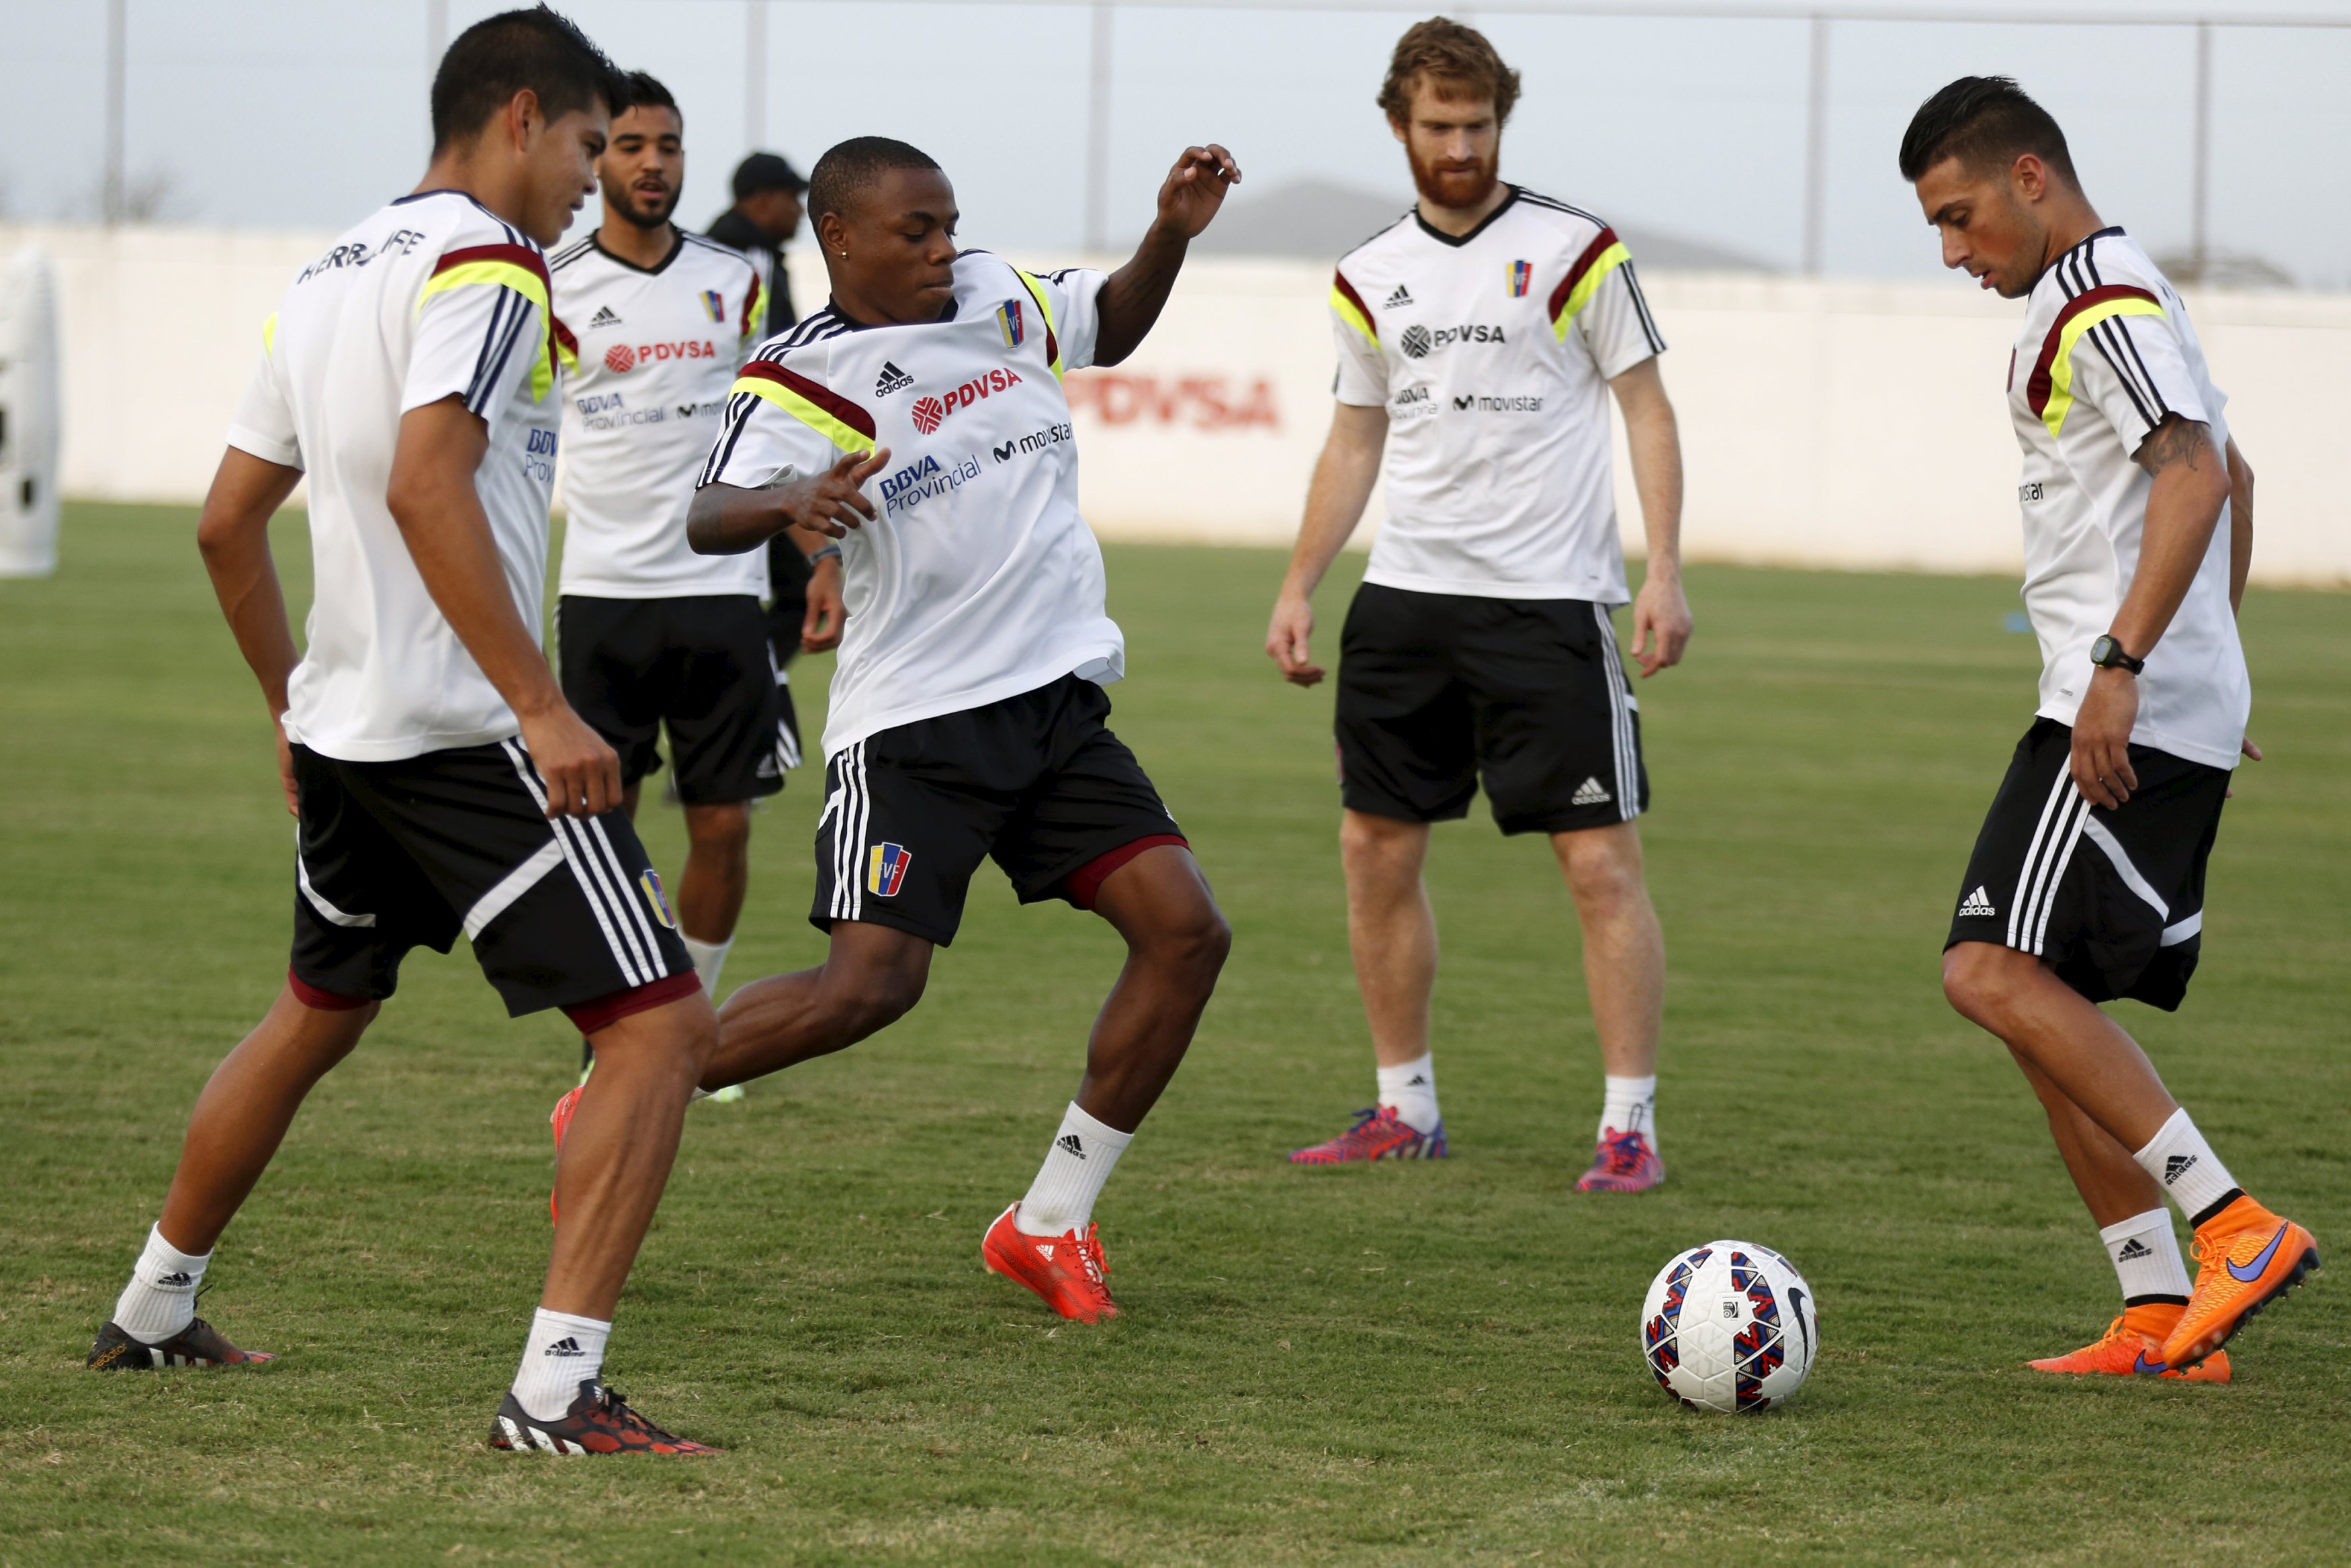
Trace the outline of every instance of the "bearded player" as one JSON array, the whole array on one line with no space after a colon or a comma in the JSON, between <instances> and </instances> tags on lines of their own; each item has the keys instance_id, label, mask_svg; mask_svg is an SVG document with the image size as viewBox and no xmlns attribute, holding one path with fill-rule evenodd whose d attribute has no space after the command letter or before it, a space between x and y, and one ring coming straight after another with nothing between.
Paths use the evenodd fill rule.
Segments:
<instances>
[{"instance_id":1,"label":"bearded player","mask_svg":"<svg viewBox=\"0 0 2351 1568\"><path fill-rule=\"evenodd\" d=\"M1578 1190L1634 1192L1663 1179L1656 1122L1656 1072L1665 976L1664 940L1646 888L1636 818L1648 805L1637 708L1620 662L1610 611L1628 597L1612 483L1610 400L1623 412L1649 545L1646 582L1634 606L1632 650L1646 677L1679 661L1692 624L1679 580L1680 462L1676 421L1656 366L1663 348L1625 247L1599 218L1498 179L1499 145L1520 80L1476 30L1440 17L1416 25L1398 42L1379 101L1409 161L1420 196L1414 211L1341 259L1331 298L1340 357L1334 417L1265 643L1285 679L1306 687L1324 678L1311 658L1311 593L1354 528L1384 467L1388 514L1342 634L1336 715L1351 947L1377 1061L1378 1100L1337 1137L1290 1156L1297 1164L1437 1158L1447 1152L1428 1033L1437 935L1422 874L1433 822L1465 816L1481 782L1503 833L1546 835L1574 898L1604 1077L1596 1150Z\"/></svg>"},{"instance_id":2,"label":"bearded player","mask_svg":"<svg viewBox=\"0 0 2351 1568\"><path fill-rule=\"evenodd\" d=\"M1060 899L1105 918L1127 942L1128 960L1094 1025L1084 1075L1030 1188L984 1235L983 1260L1079 1322L1115 1315L1092 1210L1103 1184L1183 1057L1226 957L1230 934L1180 830L1132 753L1108 728L1105 685L1123 674L1123 637L1105 611L1103 562L1077 505L1077 463L1063 374L1129 356L1156 321L1186 254L1240 172L1221 147L1186 149L1159 192L1157 218L1125 267L1030 275L986 252L958 250L956 192L934 160L901 141L861 137L829 151L813 169L809 202L832 287L828 304L744 366L690 516L696 550L750 552L789 525L840 540L847 612L824 739L829 794L819 827L813 923L831 937L823 966L746 985L729 1000L705 1089L714 1091L853 1044L904 1015L922 995L935 950L955 939L971 876L993 858L1024 902Z\"/></svg>"},{"instance_id":3,"label":"bearded player","mask_svg":"<svg viewBox=\"0 0 2351 1568\"><path fill-rule=\"evenodd\" d=\"M2080 1351L2031 1365L2052 1372L2141 1374L2227 1382L2224 1345L2247 1320L2319 1265L2312 1233L2247 1196L2124 1028L2096 1004L2124 997L2176 1011L2199 959L2206 866L2239 757L2260 758L2245 732L2252 691L2235 619L2252 553L2252 483L2182 300L2132 237L2105 223L2083 192L2057 123L2007 78L1960 78L1921 106L1900 144L1899 167L1941 238L1943 261L2026 307L2008 376L2007 404L2022 453L2023 597L2044 659L2037 718L2016 748L1970 860L1944 953L1944 990L1957 1011L2004 1041L2044 1107L2054 1139L2116 1266L2125 1307L2103 1338ZM2165 1199L2190 1219L2200 1270L2190 1293Z\"/></svg>"}]
</instances>

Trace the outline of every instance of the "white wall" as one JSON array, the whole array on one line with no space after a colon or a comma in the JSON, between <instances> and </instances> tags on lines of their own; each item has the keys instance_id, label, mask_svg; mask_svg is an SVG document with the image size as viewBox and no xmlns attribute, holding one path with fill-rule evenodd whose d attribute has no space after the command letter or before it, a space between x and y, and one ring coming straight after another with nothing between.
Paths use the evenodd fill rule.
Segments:
<instances>
[{"instance_id":1,"label":"white wall","mask_svg":"<svg viewBox=\"0 0 2351 1568\"><path fill-rule=\"evenodd\" d=\"M2013 446L2000 392L2018 307L1952 282L1923 285L1663 275L1644 279L1669 344L1665 374L1680 415L1688 475L1685 547L1693 558L1865 568L2012 572L2020 566ZM1087 514L1107 536L1287 544L1328 418L1332 352L1323 304L1328 269L1302 263L1200 260L1191 265L1158 330L1126 366L1072 376ZM74 497L188 502L202 496L236 399L258 355L258 327L292 275L331 240L326 234L0 225L0 255L36 242L57 260L67 398L61 487ZM2331 457L2351 400L2351 296L2190 295L2239 443L2260 477L2255 577L2268 582L2351 583L2351 505ZM1620 454L1618 483L1629 545L1639 548L1637 512ZM796 297L821 299L821 275L796 271Z\"/></svg>"}]
</instances>

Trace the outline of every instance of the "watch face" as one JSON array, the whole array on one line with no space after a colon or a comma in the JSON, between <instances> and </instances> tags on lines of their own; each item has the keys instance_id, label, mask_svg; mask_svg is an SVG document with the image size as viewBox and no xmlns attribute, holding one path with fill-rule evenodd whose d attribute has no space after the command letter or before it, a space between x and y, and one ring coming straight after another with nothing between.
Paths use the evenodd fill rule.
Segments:
<instances>
[{"instance_id":1,"label":"watch face","mask_svg":"<svg viewBox=\"0 0 2351 1568\"><path fill-rule=\"evenodd\" d=\"M2094 641L2090 653L2091 662L2104 667L2110 662L2116 650L2115 641L2110 635L2102 635Z\"/></svg>"}]
</instances>

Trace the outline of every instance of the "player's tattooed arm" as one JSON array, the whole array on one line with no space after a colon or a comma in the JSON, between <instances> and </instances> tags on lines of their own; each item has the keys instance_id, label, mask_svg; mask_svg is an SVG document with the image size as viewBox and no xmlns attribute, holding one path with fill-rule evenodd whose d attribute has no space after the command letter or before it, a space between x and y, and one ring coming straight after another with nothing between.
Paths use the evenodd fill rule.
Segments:
<instances>
[{"instance_id":1,"label":"player's tattooed arm","mask_svg":"<svg viewBox=\"0 0 2351 1568\"><path fill-rule=\"evenodd\" d=\"M2167 468L2179 463L2192 471L2218 465L2210 441L2210 427L2201 421L2188 420L2175 414L2169 415L2142 441L2134 460L2151 474L2159 474Z\"/></svg>"},{"instance_id":2,"label":"player's tattooed arm","mask_svg":"<svg viewBox=\"0 0 2351 1568\"><path fill-rule=\"evenodd\" d=\"M1221 144L1186 148L1158 193L1156 217L1132 259L1110 276L1102 292L1098 306L1100 319L1093 363L1113 367L1127 358L1155 326L1181 267L1190 240L1202 233L1219 209L1227 191L1242 177L1236 162Z\"/></svg>"},{"instance_id":3,"label":"player's tattooed arm","mask_svg":"<svg viewBox=\"0 0 2351 1568\"><path fill-rule=\"evenodd\" d=\"M702 555L737 555L763 545L776 535L790 527L837 540L877 515L874 507L861 487L885 466L891 452L885 448L871 452L845 453L830 470L777 486L752 490L716 482L696 491L689 510L687 535L690 548Z\"/></svg>"}]
</instances>

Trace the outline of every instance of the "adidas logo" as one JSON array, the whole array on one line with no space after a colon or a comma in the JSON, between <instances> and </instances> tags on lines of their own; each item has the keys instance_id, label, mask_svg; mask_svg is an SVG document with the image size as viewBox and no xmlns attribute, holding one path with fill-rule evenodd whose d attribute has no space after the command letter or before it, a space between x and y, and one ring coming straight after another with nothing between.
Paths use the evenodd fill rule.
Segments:
<instances>
[{"instance_id":1,"label":"adidas logo","mask_svg":"<svg viewBox=\"0 0 2351 1568\"><path fill-rule=\"evenodd\" d=\"M1980 886L1966 897L1957 912L1959 918L1979 917L1989 918L1996 916L1997 912L1983 886Z\"/></svg>"},{"instance_id":2,"label":"adidas logo","mask_svg":"<svg viewBox=\"0 0 2351 1568\"><path fill-rule=\"evenodd\" d=\"M2153 1251L2135 1237L2126 1241L2117 1255L2117 1262L2129 1262L2141 1260L2153 1256Z\"/></svg>"},{"instance_id":3,"label":"adidas logo","mask_svg":"<svg viewBox=\"0 0 2351 1568\"><path fill-rule=\"evenodd\" d=\"M885 361L875 384L874 392L875 397L887 396L912 387L914 379L893 362Z\"/></svg>"},{"instance_id":4,"label":"adidas logo","mask_svg":"<svg viewBox=\"0 0 2351 1568\"><path fill-rule=\"evenodd\" d=\"M155 1282L155 1287L162 1289L185 1289L193 1283L193 1277L185 1272L177 1272L159 1278Z\"/></svg>"},{"instance_id":5,"label":"adidas logo","mask_svg":"<svg viewBox=\"0 0 2351 1568\"><path fill-rule=\"evenodd\" d=\"M1571 798L1571 804L1578 807L1607 804L1613 801L1613 794L1600 784L1596 777L1589 777L1576 789Z\"/></svg>"},{"instance_id":6,"label":"adidas logo","mask_svg":"<svg viewBox=\"0 0 2351 1568\"><path fill-rule=\"evenodd\" d=\"M1400 284L1384 302L1383 308L1395 309L1410 306L1414 302L1407 286Z\"/></svg>"},{"instance_id":7,"label":"adidas logo","mask_svg":"<svg viewBox=\"0 0 2351 1568\"><path fill-rule=\"evenodd\" d=\"M588 322L588 327L591 329L618 327L622 324L622 318L607 305L600 308Z\"/></svg>"},{"instance_id":8,"label":"adidas logo","mask_svg":"<svg viewBox=\"0 0 2351 1568\"><path fill-rule=\"evenodd\" d=\"M568 1336L549 1346L543 1354L548 1356L565 1357L575 1357L585 1354L574 1337Z\"/></svg>"},{"instance_id":9,"label":"adidas logo","mask_svg":"<svg viewBox=\"0 0 2351 1568\"><path fill-rule=\"evenodd\" d=\"M2167 1186L2176 1183L2178 1179L2197 1163L2198 1157L2193 1155L2173 1155L2167 1159L2164 1179Z\"/></svg>"},{"instance_id":10,"label":"adidas logo","mask_svg":"<svg viewBox=\"0 0 2351 1568\"><path fill-rule=\"evenodd\" d=\"M1416 1074L1415 1077L1408 1081L1407 1086L1423 1086L1429 1083L1425 1074Z\"/></svg>"},{"instance_id":11,"label":"adidas logo","mask_svg":"<svg viewBox=\"0 0 2351 1568\"><path fill-rule=\"evenodd\" d=\"M1081 1138L1076 1133L1062 1135L1056 1142L1056 1147L1082 1160L1086 1156Z\"/></svg>"},{"instance_id":12,"label":"adidas logo","mask_svg":"<svg viewBox=\"0 0 2351 1568\"><path fill-rule=\"evenodd\" d=\"M774 755L770 753L762 756L755 771L755 777L761 779L777 778L778 772L778 763Z\"/></svg>"},{"instance_id":13,"label":"adidas logo","mask_svg":"<svg viewBox=\"0 0 2351 1568\"><path fill-rule=\"evenodd\" d=\"M1055 1247L1051 1244L1039 1244L1036 1250L1040 1257L1047 1262L1050 1262L1054 1256Z\"/></svg>"}]
</instances>

